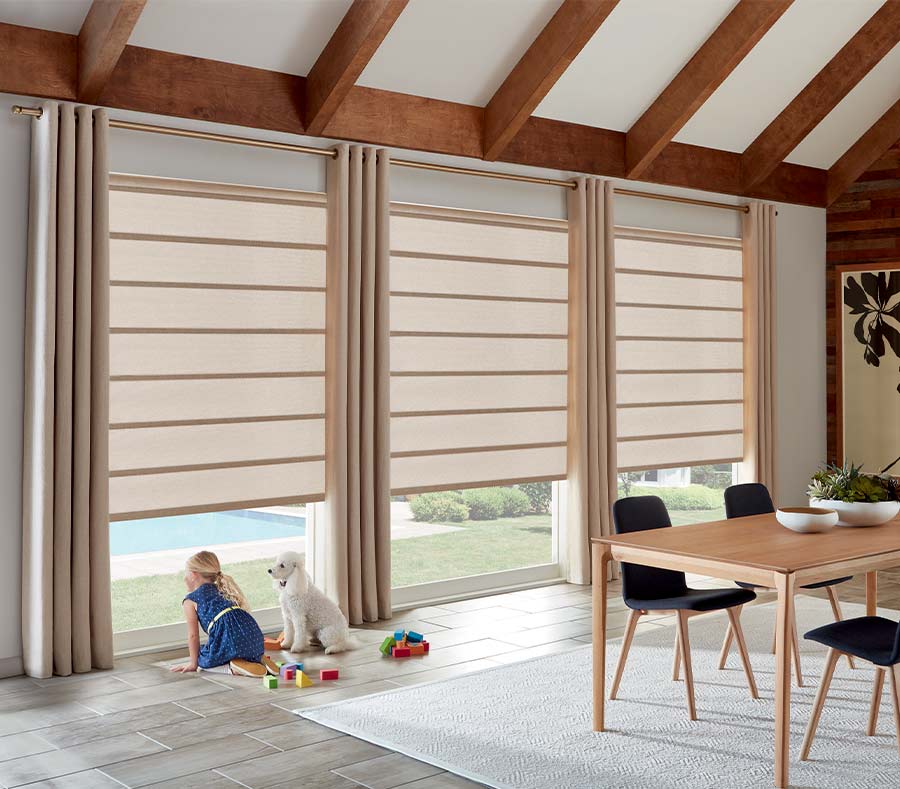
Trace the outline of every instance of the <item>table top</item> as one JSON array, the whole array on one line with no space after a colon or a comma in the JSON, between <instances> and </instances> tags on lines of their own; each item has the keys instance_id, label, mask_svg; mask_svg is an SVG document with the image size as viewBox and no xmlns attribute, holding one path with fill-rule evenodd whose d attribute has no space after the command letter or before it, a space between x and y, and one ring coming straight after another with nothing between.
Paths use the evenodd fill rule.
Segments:
<instances>
[{"instance_id":1,"label":"table top","mask_svg":"<svg viewBox=\"0 0 900 789\"><path fill-rule=\"evenodd\" d=\"M592 542L614 546L627 546L698 559L755 567L782 573L789 573L855 559L859 559L900 551L900 517L880 526L863 528L834 527L830 532L815 534L799 534L780 525L772 513L762 515L681 526L592 539Z\"/></svg>"}]
</instances>

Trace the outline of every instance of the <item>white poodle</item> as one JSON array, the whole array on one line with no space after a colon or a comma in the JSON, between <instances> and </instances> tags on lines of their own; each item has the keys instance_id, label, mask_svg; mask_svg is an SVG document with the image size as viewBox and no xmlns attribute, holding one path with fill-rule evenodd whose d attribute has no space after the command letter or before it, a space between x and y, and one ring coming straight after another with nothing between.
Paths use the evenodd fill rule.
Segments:
<instances>
[{"instance_id":1,"label":"white poodle","mask_svg":"<svg viewBox=\"0 0 900 789\"><path fill-rule=\"evenodd\" d=\"M351 636L348 623L338 607L323 592L313 585L305 569L304 555L289 551L279 554L269 572L273 579L273 586L279 593L284 623L284 639L281 646L294 654L304 652L309 646L310 637L315 638L325 649L326 655L355 648L355 644Z\"/></svg>"}]
</instances>

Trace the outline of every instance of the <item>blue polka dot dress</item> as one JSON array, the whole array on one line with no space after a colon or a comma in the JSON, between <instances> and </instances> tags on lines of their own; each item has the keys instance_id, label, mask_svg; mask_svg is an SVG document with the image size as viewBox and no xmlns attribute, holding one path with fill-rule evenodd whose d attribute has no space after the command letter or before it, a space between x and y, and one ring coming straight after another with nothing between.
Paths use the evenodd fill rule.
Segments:
<instances>
[{"instance_id":1,"label":"blue polka dot dress","mask_svg":"<svg viewBox=\"0 0 900 789\"><path fill-rule=\"evenodd\" d=\"M200 625L209 637L207 643L201 647L198 660L199 668L211 668L223 665L238 658L259 663L264 653L264 637L253 616L222 595L212 583L205 583L187 595L184 599L193 601L197 607L197 613Z\"/></svg>"}]
</instances>

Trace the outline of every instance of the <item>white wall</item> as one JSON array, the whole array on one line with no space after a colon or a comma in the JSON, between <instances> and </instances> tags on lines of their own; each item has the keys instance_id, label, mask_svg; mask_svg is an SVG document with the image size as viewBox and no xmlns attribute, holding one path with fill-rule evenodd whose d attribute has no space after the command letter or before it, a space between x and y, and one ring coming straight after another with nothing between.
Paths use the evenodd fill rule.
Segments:
<instances>
[{"instance_id":1,"label":"white wall","mask_svg":"<svg viewBox=\"0 0 900 789\"><path fill-rule=\"evenodd\" d=\"M21 652L20 624L21 474L24 297L30 121L9 115L11 104L37 105L37 100L0 94L0 240L2 252L0 275L0 481L0 675L13 672ZM806 478L825 456L824 270L825 262L825 210L780 205L778 221L778 318L779 324L778 395L780 483L783 502L801 502ZM231 145L113 130L111 134L111 167L114 171L301 189L324 190L325 158ZM565 194L558 188L399 168L392 173L392 196L394 200L555 217L565 217ZM621 196L616 205L617 224L733 236L740 234L738 213ZM113 117L247 136L325 146L324 140L114 110ZM461 158L392 151L392 155L469 167L483 165ZM735 197L661 187L633 187L736 203ZM571 176L567 173L497 164L495 170L561 178Z\"/></svg>"}]
</instances>

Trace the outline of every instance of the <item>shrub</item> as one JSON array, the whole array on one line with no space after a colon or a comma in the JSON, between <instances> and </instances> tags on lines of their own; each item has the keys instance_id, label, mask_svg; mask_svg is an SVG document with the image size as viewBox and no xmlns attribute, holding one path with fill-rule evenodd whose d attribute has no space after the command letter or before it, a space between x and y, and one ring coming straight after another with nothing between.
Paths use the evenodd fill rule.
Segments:
<instances>
[{"instance_id":1,"label":"shrub","mask_svg":"<svg viewBox=\"0 0 900 789\"><path fill-rule=\"evenodd\" d=\"M542 514L550 512L552 500L552 482L538 482L536 483L525 483L515 486L520 490L524 492L528 497L530 502L530 512Z\"/></svg>"},{"instance_id":2,"label":"shrub","mask_svg":"<svg viewBox=\"0 0 900 789\"><path fill-rule=\"evenodd\" d=\"M513 487L496 488L502 501L503 507L502 515L505 517L520 517L530 512L531 508L531 502L527 494L523 490Z\"/></svg>"},{"instance_id":3,"label":"shrub","mask_svg":"<svg viewBox=\"0 0 900 789\"><path fill-rule=\"evenodd\" d=\"M415 520L422 522L462 522L468 518L468 507L463 503L461 494L457 491L449 491L447 492L438 492L424 493L409 498L409 503Z\"/></svg>"},{"instance_id":4,"label":"shrub","mask_svg":"<svg viewBox=\"0 0 900 789\"><path fill-rule=\"evenodd\" d=\"M469 509L468 517L472 520L494 520L500 517L504 511L504 499L498 488L481 488L464 491L463 502Z\"/></svg>"},{"instance_id":5,"label":"shrub","mask_svg":"<svg viewBox=\"0 0 900 789\"><path fill-rule=\"evenodd\" d=\"M629 493L634 496L649 495L655 495L662 499L668 510L694 511L699 510L713 510L723 506L723 500L721 491L698 485L692 485L684 487L650 487L634 486ZM623 491L620 487L618 495L623 496Z\"/></svg>"}]
</instances>

